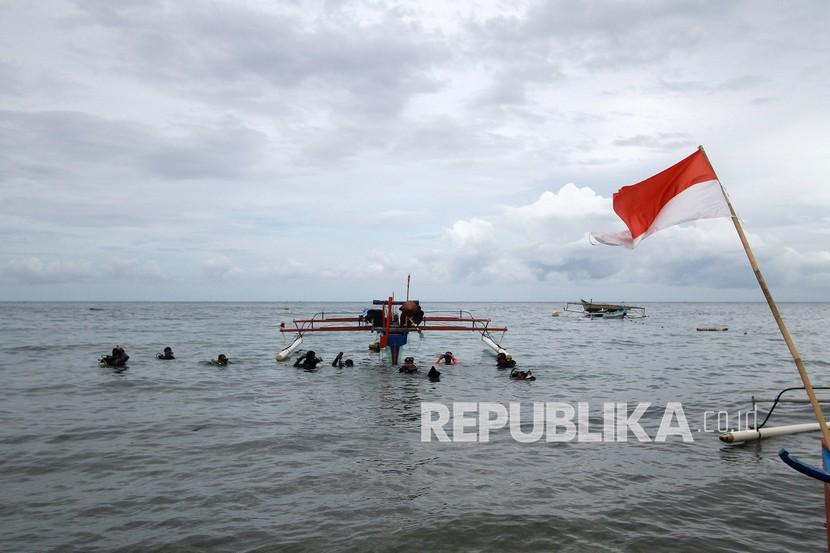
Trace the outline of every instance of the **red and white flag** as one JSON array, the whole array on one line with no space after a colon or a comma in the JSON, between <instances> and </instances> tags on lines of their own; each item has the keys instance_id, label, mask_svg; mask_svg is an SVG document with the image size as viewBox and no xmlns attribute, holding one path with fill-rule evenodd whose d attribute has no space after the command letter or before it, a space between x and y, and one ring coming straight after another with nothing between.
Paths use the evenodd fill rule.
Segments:
<instances>
[{"instance_id":1,"label":"red and white flag","mask_svg":"<svg viewBox=\"0 0 830 553\"><path fill-rule=\"evenodd\" d=\"M639 183L623 187L613 195L613 209L628 227L627 231L590 234L591 240L604 244L634 248L646 237L665 228L696 219L730 217L731 213L722 188L703 150L699 150L675 165Z\"/></svg>"}]
</instances>

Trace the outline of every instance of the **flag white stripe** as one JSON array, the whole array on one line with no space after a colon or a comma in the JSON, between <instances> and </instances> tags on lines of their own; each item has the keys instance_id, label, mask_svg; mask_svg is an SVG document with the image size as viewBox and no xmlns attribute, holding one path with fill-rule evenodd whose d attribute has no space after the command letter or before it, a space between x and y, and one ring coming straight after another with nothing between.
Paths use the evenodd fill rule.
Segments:
<instances>
[{"instance_id":1,"label":"flag white stripe","mask_svg":"<svg viewBox=\"0 0 830 553\"><path fill-rule=\"evenodd\" d=\"M628 248L635 248L640 241L657 231L679 224L698 219L728 217L732 216L729 209L720 184L716 179L695 184L686 189L670 200L661 210L647 231L633 240L628 230L614 233L591 233L590 238L594 241L608 245L622 246Z\"/></svg>"}]
</instances>

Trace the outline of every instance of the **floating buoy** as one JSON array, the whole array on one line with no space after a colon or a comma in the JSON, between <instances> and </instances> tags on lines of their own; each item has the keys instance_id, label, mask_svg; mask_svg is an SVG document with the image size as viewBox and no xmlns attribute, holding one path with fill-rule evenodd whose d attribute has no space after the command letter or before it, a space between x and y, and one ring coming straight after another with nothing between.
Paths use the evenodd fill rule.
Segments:
<instances>
[{"instance_id":1,"label":"floating buoy","mask_svg":"<svg viewBox=\"0 0 830 553\"><path fill-rule=\"evenodd\" d=\"M553 317L558 317L560 316L560 312L559 311L555 311L550 315Z\"/></svg>"}]
</instances>

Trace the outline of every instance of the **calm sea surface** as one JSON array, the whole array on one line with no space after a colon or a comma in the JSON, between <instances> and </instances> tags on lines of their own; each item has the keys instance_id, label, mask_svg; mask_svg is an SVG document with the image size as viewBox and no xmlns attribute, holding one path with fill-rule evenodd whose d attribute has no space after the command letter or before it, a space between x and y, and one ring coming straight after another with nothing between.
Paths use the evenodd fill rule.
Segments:
<instances>
[{"instance_id":1,"label":"calm sea surface","mask_svg":"<svg viewBox=\"0 0 830 553\"><path fill-rule=\"evenodd\" d=\"M715 433L700 432L705 410L747 410L753 394L768 395L801 383L765 304L646 304L649 317L639 321L589 321L573 316L550 317L563 304L424 304L425 309L468 309L511 327L503 343L520 365L538 375L537 382L512 382L475 335L452 333L412 336L405 352L423 364L449 348L463 363L444 369L440 383L384 367L367 348L370 334L317 335L305 344L329 362L340 349L357 362L353 369L325 367L311 373L275 363L274 354L285 345L277 324L321 310L361 312L365 304L223 303L35 303L0 305L0 551L262 551L756 551L823 551L825 538L822 486L786 467L776 456L780 446L810 462L819 463L819 436L815 433L783 437L743 447L722 446ZM600 429L603 401L652 402L641 424L653 438L667 402L681 401L695 438L691 444L674 437L662 443L549 443L516 443L507 428L492 432L490 443L423 443L420 439L420 403L458 401L521 402L529 431L532 401L591 402L591 423ZM784 304L781 308L817 386L830 384L830 304ZM98 368L97 358L122 343L131 357L127 371ZM771 425L811 421L809 407L789 404L776 412ZM222 352L234 362L225 369L205 364ZM728 333L698 333L695 326L728 325ZM160 362L154 356L169 344L178 359Z\"/></svg>"}]
</instances>

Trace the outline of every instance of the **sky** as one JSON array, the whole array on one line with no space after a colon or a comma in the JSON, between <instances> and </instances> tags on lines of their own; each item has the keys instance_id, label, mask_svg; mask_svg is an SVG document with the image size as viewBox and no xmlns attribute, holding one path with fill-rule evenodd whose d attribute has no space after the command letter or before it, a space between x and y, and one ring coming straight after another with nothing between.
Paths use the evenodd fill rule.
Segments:
<instances>
[{"instance_id":1,"label":"sky","mask_svg":"<svg viewBox=\"0 0 830 553\"><path fill-rule=\"evenodd\" d=\"M703 144L741 219L775 297L785 301L830 301L830 36L830 3L824 1L596 2L176 1L0 2L0 300L359 301L405 293L406 274L412 274L412 296L432 301L560 301L584 298L627 301L763 301L730 220L701 220L655 233L634 250L590 245L586 232L623 230L611 206L613 192L669 167Z\"/></svg>"}]
</instances>

